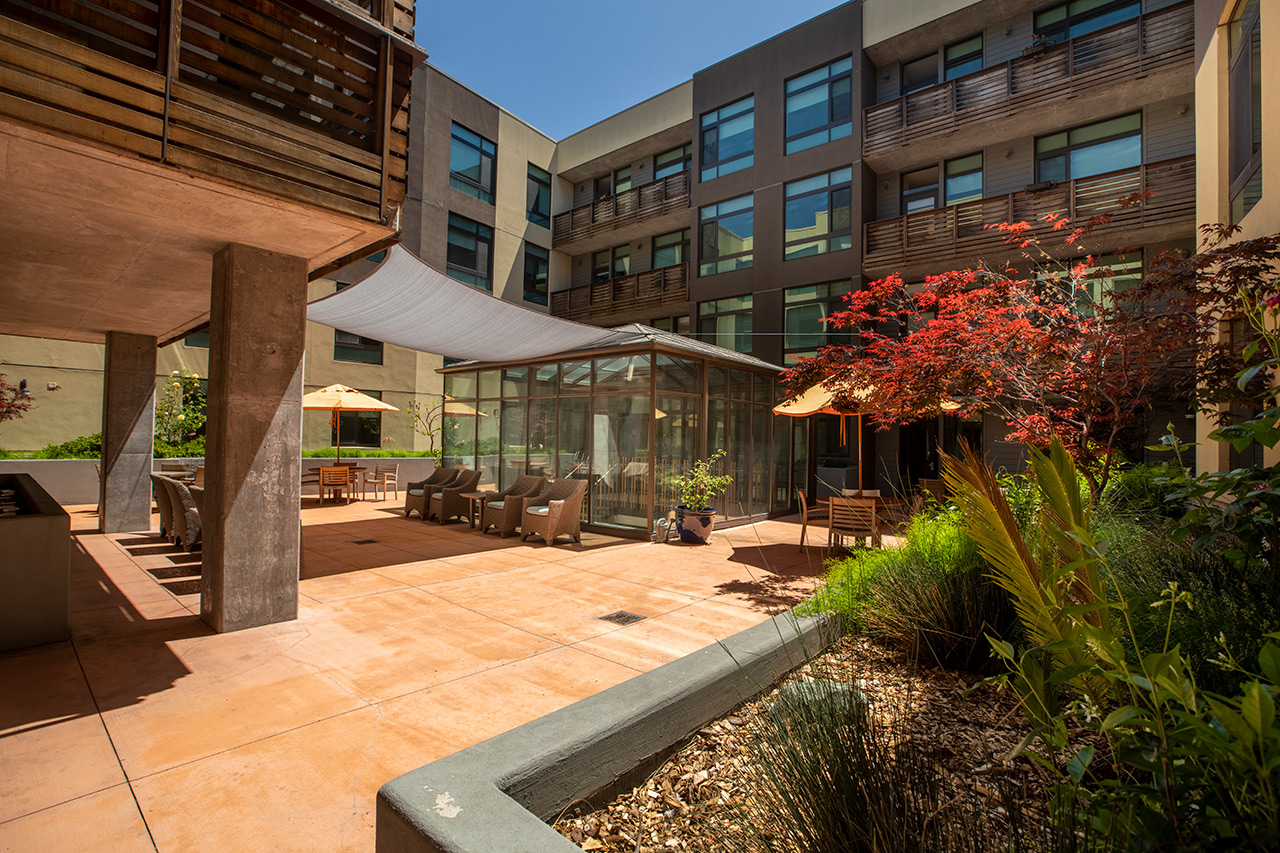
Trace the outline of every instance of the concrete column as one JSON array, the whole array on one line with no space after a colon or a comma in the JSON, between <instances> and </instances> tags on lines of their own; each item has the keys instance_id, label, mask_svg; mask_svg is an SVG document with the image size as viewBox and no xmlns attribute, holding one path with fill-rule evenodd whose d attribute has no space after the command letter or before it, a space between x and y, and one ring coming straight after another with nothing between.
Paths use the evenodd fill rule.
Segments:
<instances>
[{"instance_id":1,"label":"concrete column","mask_svg":"<svg viewBox=\"0 0 1280 853\"><path fill-rule=\"evenodd\" d=\"M296 618L300 551L301 400L303 381L307 271L306 260L232 243L214 255L210 319L210 358L206 432L206 485L201 592L201 618L218 632L232 631Z\"/></svg>"},{"instance_id":2,"label":"concrete column","mask_svg":"<svg viewBox=\"0 0 1280 853\"><path fill-rule=\"evenodd\" d=\"M106 336L102 415L102 443L99 530L106 533L149 530L151 517L151 484L149 478L152 468L157 357L157 341L155 337L109 331Z\"/></svg>"}]
</instances>

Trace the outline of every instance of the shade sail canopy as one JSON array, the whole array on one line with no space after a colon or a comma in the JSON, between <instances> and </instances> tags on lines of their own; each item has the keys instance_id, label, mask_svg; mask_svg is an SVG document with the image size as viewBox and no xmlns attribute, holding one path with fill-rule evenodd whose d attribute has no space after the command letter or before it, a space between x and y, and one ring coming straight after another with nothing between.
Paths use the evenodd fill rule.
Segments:
<instances>
[{"instance_id":1,"label":"shade sail canopy","mask_svg":"<svg viewBox=\"0 0 1280 853\"><path fill-rule=\"evenodd\" d=\"M361 411L398 411L397 408L344 385L335 384L304 395L302 401L304 410Z\"/></svg>"},{"instance_id":2,"label":"shade sail canopy","mask_svg":"<svg viewBox=\"0 0 1280 853\"><path fill-rule=\"evenodd\" d=\"M519 361L589 347L611 336L613 331L557 318L507 301L455 280L425 264L399 244L388 250L387 257L372 273L354 285L308 305L309 320L383 342L461 360L494 361Z\"/></svg>"}]
</instances>

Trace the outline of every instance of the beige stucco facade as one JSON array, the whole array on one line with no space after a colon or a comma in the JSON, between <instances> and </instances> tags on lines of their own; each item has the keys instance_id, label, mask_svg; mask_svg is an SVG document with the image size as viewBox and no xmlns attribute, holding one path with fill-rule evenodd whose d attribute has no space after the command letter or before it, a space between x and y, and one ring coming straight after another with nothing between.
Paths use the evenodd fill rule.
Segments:
<instances>
[{"instance_id":1,"label":"beige stucco facade","mask_svg":"<svg viewBox=\"0 0 1280 853\"><path fill-rule=\"evenodd\" d=\"M1228 143L1228 25L1239 4L1233 0L1201 0L1197 5L1196 132L1197 175L1197 223L1228 223L1231 219ZM1262 198L1240 222L1240 239L1248 239L1280 232L1280 156L1276 154L1280 138L1280 96L1273 90L1280 75L1280 37L1280 3L1260 2L1262 107ZM1197 469L1202 471L1230 469L1230 447L1207 438L1216 425L1214 418L1201 414L1197 422ZM1263 454L1266 465L1280 463L1280 448L1271 448Z\"/></svg>"}]
</instances>

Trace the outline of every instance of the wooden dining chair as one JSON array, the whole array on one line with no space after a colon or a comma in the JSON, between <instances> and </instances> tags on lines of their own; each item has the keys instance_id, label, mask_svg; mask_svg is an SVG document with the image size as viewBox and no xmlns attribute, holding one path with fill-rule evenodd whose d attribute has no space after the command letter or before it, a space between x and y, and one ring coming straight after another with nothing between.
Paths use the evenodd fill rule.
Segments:
<instances>
[{"instance_id":1,"label":"wooden dining chair","mask_svg":"<svg viewBox=\"0 0 1280 853\"><path fill-rule=\"evenodd\" d=\"M799 551L803 552L805 545L807 526L812 520L829 519L830 515L830 507L816 506L809 508L804 489L796 489L798 503L802 519L802 526Z\"/></svg>"},{"instance_id":2,"label":"wooden dining chair","mask_svg":"<svg viewBox=\"0 0 1280 853\"><path fill-rule=\"evenodd\" d=\"M333 467L323 467L319 469L320 501L324 501L327 494L332 495L336 501L339 492L345 497L346 503L350 504L351 479L352 473L347 466L335 466Z\"/></svg>"},{"instance_id":3,"label":"wooden dining chair","mask_svg":"<svg viewBox=\"0 0 1280 853\"><path fill-rule=\"evenodd\" d=\"M392 485L394 497L398 500L398 463L375 463L375 471L365 473L362 484L362 499L366 497L368 488L373 485L375 500L378 496L378 489L381 485L382 493L382 500L386 500L386 489L388 485Z\"/></svg>"},{"instance_id":4,"label":"wooden dining chair","mask_svg":"<svg viewBox=\"0 0 1280 853\"><path fill-rule=\"evenodd\" d=\"M830 513L828 547L843 545L845 538L854 538L860 541L870 538L873 547L881 547L882 542L877 511L876 499L871 497L846 497L840 496L830 498Z\"/></svg>"}]
</instances>

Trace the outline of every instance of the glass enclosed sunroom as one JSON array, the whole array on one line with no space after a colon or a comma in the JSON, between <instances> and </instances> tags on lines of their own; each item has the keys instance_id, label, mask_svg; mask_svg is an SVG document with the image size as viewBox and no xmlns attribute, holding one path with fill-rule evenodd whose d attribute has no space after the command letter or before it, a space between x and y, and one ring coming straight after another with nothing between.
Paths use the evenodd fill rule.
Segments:
<instances>
[{"instance_id":1,"label":"glass enclosed sunroom","mask_svg":"<svg viewBox=\"0 0 1280 853\"><path fill-rule=\"evenodd\" d=\"M722 448L727 452L723 470L733 476L733 488L717 505L718 519L730 522L757 520L789 511L795 484L803 485L807 458L806 421L773 414L772 408L779 398L778 368L756 358L649 327L632 325L616 329L614 335L591 349L520 363L461 363L443 369L448 402L444 416L444 466L462 465L481 471L481 487L505 488L523 473L588 481L582 519L588 528L645 538L676 504L673 481L699 460Z\"/></svg>"}]
</instances>

